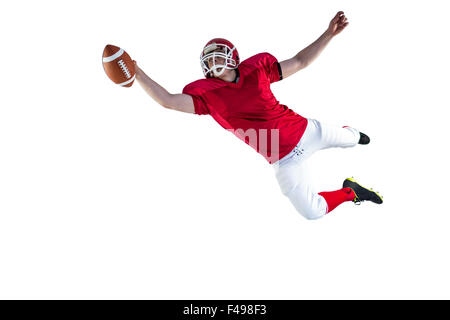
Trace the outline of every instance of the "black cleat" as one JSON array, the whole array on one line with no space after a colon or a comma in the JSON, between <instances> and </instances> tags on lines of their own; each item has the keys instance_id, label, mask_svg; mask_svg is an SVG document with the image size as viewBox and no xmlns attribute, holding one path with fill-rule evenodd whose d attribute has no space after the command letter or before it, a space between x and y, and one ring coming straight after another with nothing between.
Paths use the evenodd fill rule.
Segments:
<instances>
[{"instance_id":1,"label":"black cleat","mask_svg":"<svg viewBox=\"0 0 450 320\"><path fill-rule=\"evenodd\" d=\"M370 140L370 138L365 134L361 132L360 133L360 139L358 143L364 145L369 144Z\"/></svg>"},{"instance_id":2,"label":"black cleat","mask_svg":"<svg viewBox=\"0 0 450 320\"><path fill-rule=\"evenodd\" d=\"M363 187L357 182L352 178L348 178L344 180L343 187L346 188L351 188L354 192L356 196L354 200L353 201L354 203L359 204L363 201L370 201L379 204L383 203L383 198L376 192L371 189L370 189Z\"/></svg>"}]
</instances>

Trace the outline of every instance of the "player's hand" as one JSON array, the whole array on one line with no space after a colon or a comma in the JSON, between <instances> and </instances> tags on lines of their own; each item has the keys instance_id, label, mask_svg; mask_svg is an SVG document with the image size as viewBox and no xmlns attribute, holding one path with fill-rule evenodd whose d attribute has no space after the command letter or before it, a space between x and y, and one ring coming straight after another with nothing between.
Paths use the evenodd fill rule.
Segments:
<instances>
[{"instance_id":1,"label":"player's hand","mask_svg":"<svg viewBox=\"0 0 450 320\"><path fill-rule=\"evenodd\" d=\"M139 68L136 61L134 60L131 61L133 62L135 69L136 72Z\"/></svg>"},{"instance_id":2,"label":"player's hand","mask_svg":"<svg viewBox=\"0 0 450 320\"><path fill-rule=\"evenodd\" d=\"M333 36L334 36L340 33L348 24L349 23L343 11L339 11L331 21L329 25L329 27L327 31Z\"/></svg>"}]
</instances>

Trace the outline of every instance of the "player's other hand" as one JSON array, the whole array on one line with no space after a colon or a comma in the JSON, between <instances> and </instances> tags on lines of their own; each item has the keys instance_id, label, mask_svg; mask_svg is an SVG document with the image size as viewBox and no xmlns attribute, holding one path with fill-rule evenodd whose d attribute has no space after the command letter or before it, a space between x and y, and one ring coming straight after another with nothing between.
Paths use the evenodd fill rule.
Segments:
<instances>
[{"instance_id":1,"label":"player's other hand","mask_svg":"<svg viewBox=\"0 0 450 320\"><path fill-rule=\"evenodd\" d=\"M349 23L343 11L339 11L331 21L329 25L329 27L327 31L333 36L334 36L340 33L348 24Z\"/></svg>"}]
</instances>

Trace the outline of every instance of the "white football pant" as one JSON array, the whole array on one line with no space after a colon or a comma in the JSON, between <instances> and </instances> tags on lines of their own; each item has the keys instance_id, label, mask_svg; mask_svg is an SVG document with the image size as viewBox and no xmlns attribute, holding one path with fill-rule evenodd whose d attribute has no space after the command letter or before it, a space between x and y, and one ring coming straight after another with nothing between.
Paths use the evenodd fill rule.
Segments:
<instances>
[{"instance_id":1,"label":"white football pant","mask_svg":"<svg viewBox=\"0 0 450 320\"><path fill-rule=\"evenodd\" d=\"M288 197L298 212L308 219L316 219L325 215L328 209L326 200L319 194L315 186L308 167L309 157L315 152L319 150L335 147L339 147L343 148L352 147L358 144L360 137L359 131L353 128L347 127L340 127L323 124L316 120L308 119L308 124L304 134L295 148L287 155L272 165L275 171L276 177L280 186L282 193Z\"/></svg>"}]
</instances>

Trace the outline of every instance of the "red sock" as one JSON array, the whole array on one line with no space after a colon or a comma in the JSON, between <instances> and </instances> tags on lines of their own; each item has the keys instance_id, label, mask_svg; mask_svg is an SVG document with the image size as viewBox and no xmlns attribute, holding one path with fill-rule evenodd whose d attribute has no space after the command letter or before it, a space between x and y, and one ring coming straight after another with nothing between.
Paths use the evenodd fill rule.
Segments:
<instances>
[{"instance_id":1,"label":"red sock","mask_svg":"<svg viewBox=\"0 0 450 320\"><path fill-rule=\"evenodd\" d=\"M354 200L355 196L355 194L353 190L349 188L342 188L342 189L334 191L328 192L320 192L319 195L321 195L326 200L328 207L327 213L328 213L335 209L336 207L344 202Z\"/></svg>"}]
</instances>

